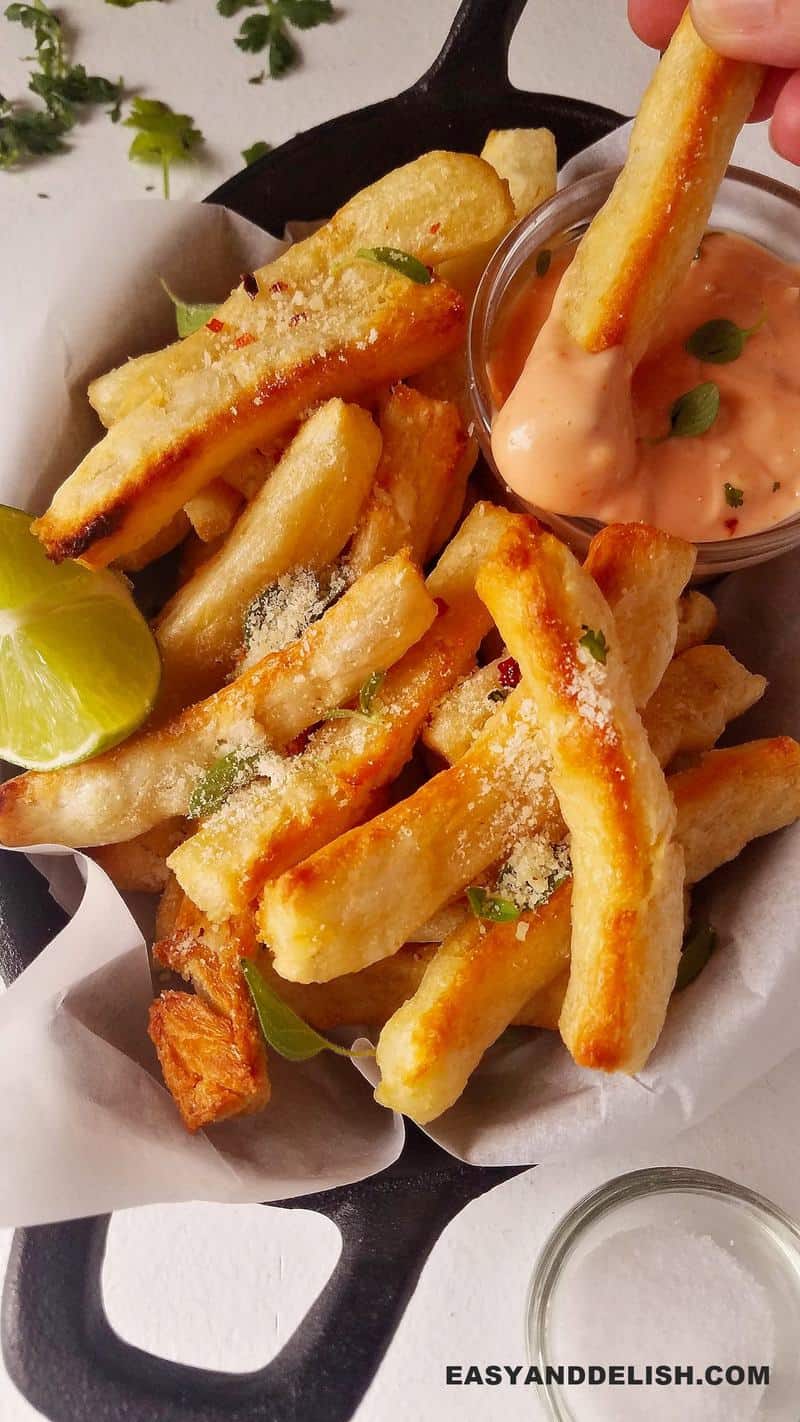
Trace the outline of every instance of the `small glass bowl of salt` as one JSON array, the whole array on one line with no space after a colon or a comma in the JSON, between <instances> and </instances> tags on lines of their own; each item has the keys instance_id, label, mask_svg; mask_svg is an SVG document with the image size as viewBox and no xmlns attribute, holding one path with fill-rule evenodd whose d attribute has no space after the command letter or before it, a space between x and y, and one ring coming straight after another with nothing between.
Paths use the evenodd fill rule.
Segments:
<instances>
[{"instance_id":1,"label":"small glass bowl of salt","mask_svg":"<svg viewBox=\"0 0 800 1422\"><path fill-rule=\"evenodd\" d=\"M526 1320L528 1361L538 1369L538 1391L544 1415L558 1422L797 1422L800 1415L800 1227L773 1203L734 1182L694 1169L660 1168L637 1171L615 1178L580 1201L562 1220L542 1249L529 1291Z\"/></svg>"}]
</instances>

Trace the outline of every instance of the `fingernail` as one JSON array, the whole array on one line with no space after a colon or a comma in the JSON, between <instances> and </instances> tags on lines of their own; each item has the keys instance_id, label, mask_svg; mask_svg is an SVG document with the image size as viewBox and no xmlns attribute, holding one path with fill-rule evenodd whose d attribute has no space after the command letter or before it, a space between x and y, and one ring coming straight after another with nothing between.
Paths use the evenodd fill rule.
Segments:
<instances>
[{"instance_id":1,"label":"fingernail","mask_svg":"<svg viewBox=\"0 0 800 1422\"><path fill-rule=\"evenodd\" d=\"M738 36L754 32L760 32L775 22L778 16L778 0L693 0L692 6L693 16L710 39L722 39L727 36Z\"/></svg>"}]
</instances>

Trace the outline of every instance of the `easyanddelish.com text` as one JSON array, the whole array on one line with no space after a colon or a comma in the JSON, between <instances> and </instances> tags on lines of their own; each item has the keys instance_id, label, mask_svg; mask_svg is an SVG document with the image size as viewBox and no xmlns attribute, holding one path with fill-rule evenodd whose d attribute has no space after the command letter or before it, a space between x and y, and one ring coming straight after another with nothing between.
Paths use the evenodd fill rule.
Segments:
<instances>
[{"instance_id":1,"label":"easyanddelish.com text","mask_svg":"<svg viewBox=\"0 0 800 1422\"><path fill-rule=\"evenodd\" d=\"M770 1365L750 1364L710 1364L699 1369L690 1364L650 1364L638 1366L619 1364L550 1364L546 1365L470 1364L446 1364L445 1381L448 1386L486 1385L631 1386L770 1386Z\"/></svg>"}]
</instances>

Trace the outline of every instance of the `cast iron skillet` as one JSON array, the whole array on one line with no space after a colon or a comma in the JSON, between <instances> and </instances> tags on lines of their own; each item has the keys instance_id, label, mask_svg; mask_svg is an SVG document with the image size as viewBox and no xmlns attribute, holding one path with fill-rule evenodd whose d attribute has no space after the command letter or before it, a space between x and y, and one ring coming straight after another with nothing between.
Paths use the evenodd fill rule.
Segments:
<instances>
[{"instance_id":1,"label":"cast iron skillet","mask_svg":"<svg viewBox=\"0 0 800 1422\"><path fill-rule=\"evenodd\" d=\"M145 1422L348 1422L369 1385L402 1316L428 1254L445 1226L471 1201L519 1171L461 1166L411 1127L400 1161L373 1179L282 1204L322 1212L338 1224L343 1251L333 1276L293 1337L267 1369L235 1376L171 1364L123 1343L112 1331L103 1312L100 1279L108 1217L22 1230L15 1237L3 1298L2 1341L6 1366L17 1387L52 1422ZM508 46L526 0L463 0L439 57L417 84L397 97L334 120L298 136L224 184L210 198L278 234L289 219L327 217L358 189L432 147L479 151L490 127L546 126L555 131L561 163L623 121L620 114L561 96L524 93L511 87L507 71ZM63 924L37 873L21 857L3 854L0 863L0 971L11 981Z\"/></svg>"}]
</instances>

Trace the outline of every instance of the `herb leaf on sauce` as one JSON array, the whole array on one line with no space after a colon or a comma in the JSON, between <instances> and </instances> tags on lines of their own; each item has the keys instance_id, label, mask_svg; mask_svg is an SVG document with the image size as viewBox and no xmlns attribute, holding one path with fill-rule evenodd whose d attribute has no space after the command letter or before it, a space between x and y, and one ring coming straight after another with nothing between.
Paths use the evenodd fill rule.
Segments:
<instances>
[{"instance_id":1,"label":"herb leaf on sauce","mask_svg":"<svg viewBox=\"0 0 800 1422\"><path fill-rule=\"evenodd\" d=\"M662 439L673 437L694 437L702 435L710 429L717 417L720 405L720 394L718 386L713 382L704 382L678 397L671 407L669 415L670 431Z\"/></svg>"},{"instance_id":2,"label":"herb leaf on sauce","mask_svg":"<svg viewBox=\"0 0 800 1422\"><path fill-rule=\"evenodd\" d=\"M306 1023L267 983L255 964L250 959L241 959L240 966L251 996L262 1033L267 1044L281 1056L292 1062L306 1061L327 1050L339 1055L351 1058L375 1054L368 1048L356 1052L329 1040Z\"/></svg>"},{"instance_id":3,"label":"herb leaf on sauce","mask_svg":"<svg viewBox=\"0 0 800 1422\"><path fill-rule=\"evenodd\" d=\"M765 311L758 322L750 328L741 328L733 321L726 318L715 318L704 323L695 330L685 343L686 351L705 363L724 364L734 361L740 357L748 339L762 327L766 319Z\"/></svg>"},{"instance_id":4,"label":"herb leaf on sauce","mask_svg":"<svg viewBox=\"0 0 800 1422\"><path fill-rule=\"evenodd\" d=\"M744 494L742 490L733 485L729 482L725 482L724 487L725 499L728 506L734 508L741 507L744 501Z\"/></svg>"}]
</instances>

